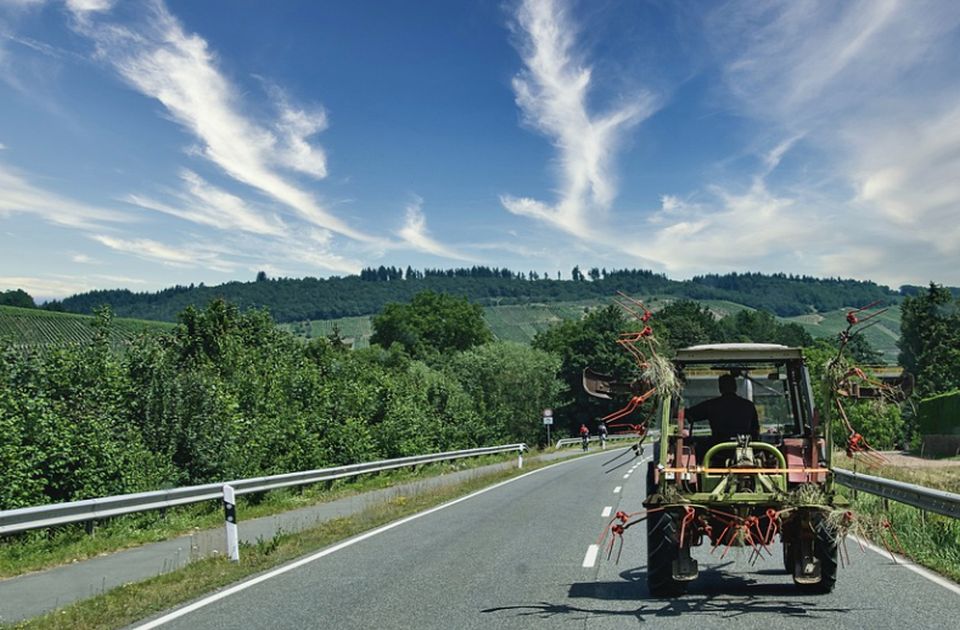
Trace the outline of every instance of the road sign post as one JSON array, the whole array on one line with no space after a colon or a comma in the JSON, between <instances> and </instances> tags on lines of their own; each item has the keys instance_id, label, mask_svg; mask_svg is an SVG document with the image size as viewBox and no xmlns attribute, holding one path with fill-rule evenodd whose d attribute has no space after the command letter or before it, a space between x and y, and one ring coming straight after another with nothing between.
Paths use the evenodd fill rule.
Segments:
<instances>
[{"instance_id":1,"label":"road sign post","mask_svg":"<svg viewBox=\"0 0 960 630\"><path fill-rule=\"evenodd\" d=\"M547 438L547 445L551 444L551 437L550 433L553 422L553 413L551 408L545 408L542 413L543 423L546 428Z\"/></svg>"}]
</instances>

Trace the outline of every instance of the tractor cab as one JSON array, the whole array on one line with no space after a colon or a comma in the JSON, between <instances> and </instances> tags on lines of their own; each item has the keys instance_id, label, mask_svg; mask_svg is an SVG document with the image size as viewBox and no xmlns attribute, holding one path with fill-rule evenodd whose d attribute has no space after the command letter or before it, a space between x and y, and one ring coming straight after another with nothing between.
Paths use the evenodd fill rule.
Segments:
<instances>
[{"instance_id":1,"label":"tractor cab","mask_svg":"<svg viewBox=\"0 0 960 630\"><path fill-rule=\"evenodd\" d=\"M672 485L692 499L708 503L729 498L731 494L750 494L743 499L762 502L799 484L826 481L827 454L822 436L818 436L809 376L800 349L773 344L716 344L690 347L676 352L674 367L679 384L679 395L660 401L660 441L656 448L653 481L655 485Z\"/></svg>"}]
</instances>

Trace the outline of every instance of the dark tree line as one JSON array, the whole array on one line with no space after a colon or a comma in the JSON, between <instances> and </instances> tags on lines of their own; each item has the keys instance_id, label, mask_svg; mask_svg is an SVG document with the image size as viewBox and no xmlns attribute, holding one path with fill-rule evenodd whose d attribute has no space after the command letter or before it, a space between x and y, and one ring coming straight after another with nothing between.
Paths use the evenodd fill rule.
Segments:
<instances>
[{"instance_id":1,"label":"dark tree line","mask_svg":"<svg viewBox=\"0 0 960 630\"><path fill-rule=\"evenodd\" d=\"M610 270L593 268L584 273L577 267L572 270L573 280L553 279L549 272L517 272L509 269L483 266L455 269L405 269L384 266L364 269L359 276L321 278L266 278L264 273L252 282L232 282L212 287L201 285L177 286L154 292L135 293L125 289L96 291L75 295L45 307L87 314L99 305L109 305L118 316L173 321L186 306L201 307L220 297L244 309L268 307L278 322L328 319L377 313L389 302L406 302L423 290L465 297L481 305L604 299L620 291L636 295L658 295L699 300L709 299L726 300L785 316L826 311L846 306L857 306L876 301L884 304L897 303L902 296L886 287L870 282L836 278L820 279L803 276L751 273L702 276L679 282L649 270L635 269Z\"/></svg>"}]
</instances>

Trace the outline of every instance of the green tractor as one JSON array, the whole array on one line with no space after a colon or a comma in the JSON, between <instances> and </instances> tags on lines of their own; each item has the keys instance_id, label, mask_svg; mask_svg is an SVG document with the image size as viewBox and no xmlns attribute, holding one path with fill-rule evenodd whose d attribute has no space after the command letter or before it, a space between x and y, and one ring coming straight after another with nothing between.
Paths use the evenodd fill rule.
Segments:
<instances>
[{"instance_id":1,"label":"green tractor","mask_svg":"<svg viewBox=\"0 0 960 630\"><path fill-rule=\"evenodd\" d=\"M673 381L667 388L649 378L624 386L588 370L583 377L588 393L605 398L632 391L634 409L638 400L655 409L651 429L660 429L647 475L648 496L644 502L647 522L648 584L652 596L682 595L687 584L698 577L698 563L691 555L691 548L708 543L722 557L733 547L745 548L752 558L782 556L784 569L801 589L824 594L835 588L841 532L852 516L846 511L847 501L834 492L830 420L815 413L810 377L800 349L772 344L715 344L680 349L659 375ZM634 524L625 518L616 533Z\"/></svg>"}]
</instances>

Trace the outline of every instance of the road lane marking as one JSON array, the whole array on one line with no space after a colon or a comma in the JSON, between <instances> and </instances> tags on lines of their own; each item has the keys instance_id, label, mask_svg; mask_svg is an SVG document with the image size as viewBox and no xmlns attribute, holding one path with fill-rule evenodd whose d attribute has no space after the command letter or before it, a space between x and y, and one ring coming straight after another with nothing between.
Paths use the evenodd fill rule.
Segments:
<instances>
[{"instance_id":1,"label":"road lane marking","mask_svg":"<svg viewBox=\"0 0 960 630\"><path fill-rule=\"evenodd\" d=\"M850 537L863 546L870 549L882 556L888 557L894 556L897 564L951 591L956 594L960 595L960 586L953 582L923 567L916 565L909 559L899 554L894 554L880 547L874 545L870 542L860 537L851 535Z\"/></svg>"},{"instance_id":2,"label":"road lane marking","mask_svg":"<svg viewBox=\"0 0 960 630\"><path fill-rule=\"evenodd\" d=\"M595 565L599 550L599 546L596 544L591 544L588 548L583 561L582 567L587 568L591 568L595 566Z\"/></svg>"},{"instance_id":3,"label":"road lane marking","mask_svg":"<svg viewBox=\"0 0 960 630\"><path fill-rule=\"evenodd\" d=\"M134 630L151 630L255 585L303 566L382 533L407 523L442 510L524 478L559 466L608 453L606 450L558 462L511 478L426 510L406 517L341 542L333 546L285 565L185 606L156 619L134 627Z\"/></svg>"},{"instance_id":4,"label":"road lane marking","mask_svg":"<svg viewBox=\"0 0 960 630\"><path fill-rule=\"evenodd\" d=\"M616 486L613 491L614 494L620 493L622 486Z\"/></svg>"},{"instance_id":5,"label":"road lane marking","mask_svg":"<svg viewBox=\"0 0 960 630\"><path fill-rule=\"evenodd\" d=\"M630 473L628 473L623 475L623 479L629 479L630 475Z\"/></svg>"},{"instance_id":6,"label":"road lane marking","mask_svg":"<svg viewBox=\"0 0 960 630\"><path fill-rule=\"evenodd\" d=\"M601 516L604 517L609 517L612 511L612 506L605 506L603 510Z\"/></svg>"}]
</instances>

